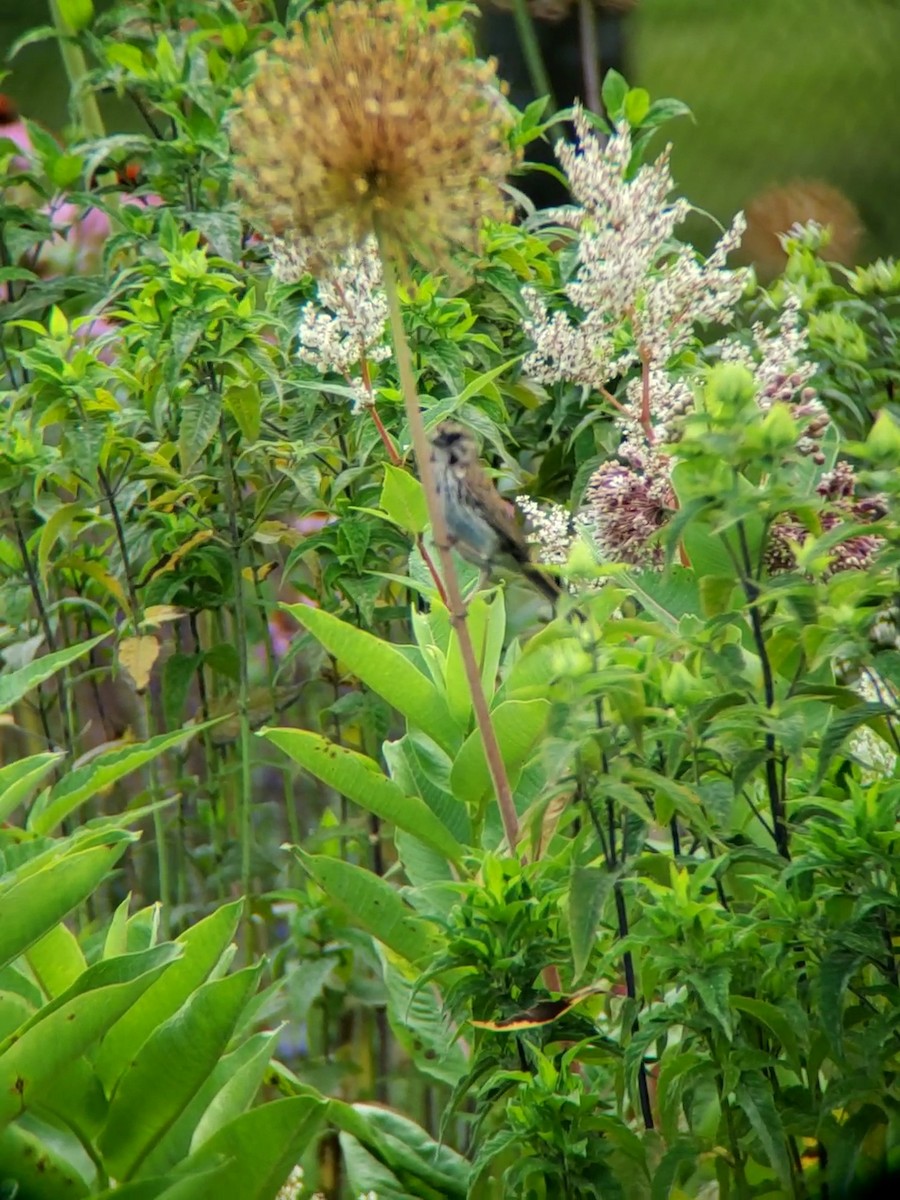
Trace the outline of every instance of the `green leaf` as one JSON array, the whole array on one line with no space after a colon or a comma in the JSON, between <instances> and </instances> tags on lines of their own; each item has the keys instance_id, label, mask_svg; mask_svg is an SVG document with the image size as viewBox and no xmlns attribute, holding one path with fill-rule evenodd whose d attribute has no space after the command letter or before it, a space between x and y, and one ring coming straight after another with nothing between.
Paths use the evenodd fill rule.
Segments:
<instances>
[{"instance_id":1,"label":"green leaf","mask_svg":"<svg viewBox=\"0 0 900 1200\"><path fill-rule=\"evenodd\" d=\"M391 520L400 528L414 535L424 532L428 524L427 506L421 484L411 473L387 462L384 467L384 480L380 500L380 506Z\"/></svg>"},{"instance_id":2,"label":"green leaf","mask_svg":"<svg viewBox=\"0 0 900 1200\"><path fill-rule=\"evenodd\" d=\"M719 1024L729 1041L733 1039L733 1028L730 1007L730 985L731 973L728 967L711 967L704 971L699 971L688 975L687 981L696 991L705 1009Z\"/></svg>"},{"instance_id":3,"label":"green leaf","mask_svg":"<svg viewBox=\"0 0 900 1200\"><path fill-rule=\"evenodd\" d=\"M128 919L131 900L131 893L129 893L116 909L108 925L103 947L103 957L108 958L128 953Z\"/></svg>"},{"instance_id":4,"label":"green leaf","mask_svg":"<svg viewBox=\"0 0 900 1200\"><path fill-rule=\"evenodd\" d=\"M667 1047L661 1058L657 1077L657 1104L660 1115L662 1135L668 1143L674 1140L683 1121L682 1097L686 1089L696 1085L701 1077L714 1078L716 1070L712 1060L697 1052L685 1052L678 1045Z\"/></svg>"},{"instance_id":5,"label":"green leaf","mask_svg":"<svg viewBox=\"0 0 900 1200\"><path fill-rule=\"evenodd\" d=\"M197 675L198 668L203 661L203 654L187 654L175 652L164 662L162 674L162 691L164 715L168 727L179 726L188 692Z\"/></svg>"},{"instance_id":6,"label":"green leaf","mask_svg":"<svg viewBox=\"0 0 900 1200\"><path fill-rule=\"evenodd\" d=\"M682 1166L695 1170L701 1159L704 1146L701 1140L690 1135L673 1138L666 1151L653 1171L650 1200L668 1200L672 1195L680 1196L691 1194L676 1188Z\"/></svg>"},{"instance_id":7,"label":"green leaf","mask_svg":"<svg viewBox=\"0 0 900 1200\"><path fill-rule=\"evenodd\" d=\"M174 1014L219 964L235 933L243 910L243 901L239 900L220 908L188 929L177 938L175 944L183 948L184 954L140 999L130 1011L111 1027L94 1057L95 1067L108 1091L157 1027Z\"/></svg>"},{"instance_id":8,"label":"green leaf","mask_svg":"<svg viewBox=\"0 0 900 1200\"><path fill-rule=\"evenodd\" d=\"M320 1128L326 1112L326 1102L309 1096L296 1096L274 1101L244 1113L221 1128L186 1161L185 1171L195 1171L215 1162L224 1154L231 1164L226 1195L241 1200L274 1200L277 1192Z\"/></svg>"},{"instance_id":9,"label":"green leaf","mask_svg":"<svg viewBox=\"0 0 900 1200\"><path fill-rule=\"evenodd\" d=\"M242 244L243 228L239 215L217 208L213 211L190 211L185 214L186 221L192 228L196 229L206 238L215 254L232 262L240 262L242 254ZM229 26L220 27L222 34Z\"/></svg>"},{"instance_id":10,"label":"green leaf","mask_svg":"<svg viewBox=\"0 0 900 1200\"><path fill-rule=\"evenodd\" d=\"M132 744L99 755L83 766L70 772L36 802L29 815L26 827L34 833L49 834L80 805L122 777L138 769L168 750L183 745L205 726L196 725L167 734L161 734L144 742Z\"/></svg>"},{"instance_id":11,"label":"green leaf","mask_svg":"<svg viewBox=\"0 0 900 1200\"><path fill-rule=\"evenodd\" d=\"M650 95L644 88L629 88L624 100L624 116L633 129L640 126L650 110Z\"/></svg>"},{"instance_id":12,"label":"green leaf","mask_svg":"<svg viewBox=\"0 0 900 1200\"><path fill-rule=\"evenodd\" d=\"M183 474L188 475L218 430L223 398L217 390L201 389L184 398L181 408L178 445L180 467Z\"/></svg>"},{"instance_id":13,"label":"green leaf","mask_svg":"<svg viewBox=\"0 0 900 1200\"><path fill-rule=\"evenodd\" d=\"M380 1200L410 1200L411 1193L380 1159L371 1153L356 1137L346 1132L340 1132L339 1141L343 1166L347 1174L347 1181L352 1195L363 1196L375 1195Z\"/></svg>"},{"instance_id":14,"label":"green leaf","mask_svg":"<svg viewBox=\"0 0 900 1200\"><path fill-rule=\"evenodd\" d=\"M601 96L604 111L612 121L617 121L622 117L625 100L629 90L627 82L619 72L613 69L609 69L604 78Z\"/></svg>"},{"instance_id":15,"label":"green leaf","mask_svg":"<svg viewBox=\"0 0 900 1200\"><path fill-rule=\"evenodd\" d=\"M614 874L610 871L597 868L575 867L572 872L568 901L569 923L574 966L573 984L581 977L595 947L597 930L604 905L615 878Z\"/></svg>"},{"instance_id":16,"label":"green leaf","mask_svg":"<svg viewBox=\"0 0 900 1200\"><path fill-rule=\"evenodd\" d=\"M196 1150L228 1123L249 1107L261 1086L270 1060L278 1044L279 1030L257 1034L236 1051L223 1059L221 1073L214 1081L220 1085L196 1126L191 1148Z\"/></svg>"},{"instance_id":17,"label":"green leaf","mask_svg":"<svg viewBox=\"0 0 900 1200\"><path fill-rule=\"evenodd\" d=\"M512 787L543 732L551 707L550 701L541 699L524 701L512 700L501 702L491 711L491 719ZM454 795L475 807L492 792L493 785L484 754L480 732L476 729L470 735L456 757L451 772L451 783Z\"/></svg>"},{"instance_id":18,"label":"green leaf","mask_svg":"<svg viewBox=\"0 0 900 1200\"><path fill-rule=\"evenodd\" d=\"M429 962L440 948L440 942L432 925L419 917L406 905L393 887L382 878L361 867L322 855L311 855L293 846L293 853L311 877L350 918L352 922L409 962L422 965Z\"/></svg>"},{"instance_id":19,"label":"green leaf","mask_svg":"<svg viewBox=\"0 0 900 1200\"><path fill-rule=\"evenodd\" d=\"M862 725L869 724L880 733L884 723L877 719L893 715L894 707L878 702L862 702L856 706L833 714L822 737L815 780L812 785L813 791L822 780L830 763L848 736Z\"/></svg>"},{"instance_id":20,"label":"green leaf","mask_svg":"<svg viewBox=\"0 0 900 1200\"><path fill-rule=\"evenodd\" d=\"M42 1200L79 1200L90 1195L90 1189L80 1174L57 1148L31 1131L17 1124L10 1124L0 1134L0 1162L5 1180L13 1180L17 1190L14 1194L26 1200L30 1197L38 1197Z\"/></svg>"},{"instance_id":21,"label":"green leaf","mask_svg":"<svg viewBox=\"0 0 900 1200\"><path fill-rule=\"evenodd\" d=\"M465 806L451 794L449 780L451 764L447 756L428 739L415 733L407 733L402 737L384 744L383 752L390 775L406 793L420 796L459 842L469 846L472 837L471 822Z\"/></svg>"},{"instance_id":22,"label":"green leaf","mask_svg":"<svg viewBox=\"0 0 900 1200\"><path fill-rule=\"evenodd\" d=\"M44 752L15 761L0 769L0 822L6 821L20 804L27 801L36 788L64 755L60 752Z\"/></svg>"},{"instance_id":23,"label":"green leaf","mask_svg":"<svg viewBox=\"0 0 900 1200\"><path fill-rule=\"evenodd\" d=\"M363 682L449 753L459 743L459 732L451 718L445 701L428 678L413 665L401 651L384 640L357 628L324 611L303 605L283 605L327 650Z\"/></svg>"},{"instance_id":24,"label":"green leaf","mask_svg":"<svg viewBox=\"0 0 900 1200\"><path fill-rule=\"evenodd\" d=\"M773 1099L770 1086L761 1074L745 1072L735 1089L736 1101L745 1114L765 1153L770 1164L776 1173L785 1195L793 1194L794 1190L790 1163L782 1121Z\"/></svg>"},{"instance_id":25,"label":"green leaf","mask_svg":"<svg viewBox=\"0 0 900 1200\"><path fill-rule=\"evenodd\" d=\"M177 1012L149 1036L121 1077L111 1101L108 1120L98 1142L111 1174L123 1182L132 1176L198 1091L224 1053L238 1020L258 982L260 968L250 968L200 986Z\"/></svg>"},{"instance_id":26,"label":"green leaf","mask_svg":"<svg viewBox=\"0 0 900 1200\"><path fill-rule=\"evenodd\" d=\"M511 359L485 371L469 382L466 386L451 402L452 406L451 411L456 411L474 397L483 394L488 385L512 367L522 356L517 356ZM429 421L428 425L429 429L433 423Z\"/></svg>"},{"instance_id":27,"label":"green leaf","mask_svg":"<svg viewBox=\"0 0 900 1200\"><path fill-rule=\"evenodd\" d=\"M61 18L66 31L71 34L77 33L91 24L94 16L94 10L92 0L56 0L56 8Z\"/></svg>"},{"instance_id":28,"label":"green leaf","mask_svg":"<svg viewBox=\"0 0 900 1200\"><path fill-rule=\"evenodd\" d=\"M651 126L655 127L664 123L669 120L682 116L692 116L691 109L680 100L667 98L653 101L643 122L645 128Z\"/></svg>"},{"instance_id":29,"label":"green leaf","mask_svg":"<svg viewBox=\"0 0 900 1200\"><path fill-rule=\"evenodd\" d=\"M405 794L399 786L382 774L377 764L371 759L350 749L335 744L320 735L303 730L281 728L261 730L261 734L318 778L366 810L410 833L459 865L465 850L421 798Z\"/></svg>"},{"instance_id":30,"label":"green leaf","mask_svg":"<svg viewBox=\"0 0 900 1200\"><path fill-rule=\"evenodd\" d=\"M261 408L259 390L255 385L234 385L227 388L224 395L225 407L234 418L245 441L249 443L255 443L259 436L261 420Z\"/></svg>"},{"instance_id":31,"label":"green leaf","mask_svg":"<svg viewBox=\"0 0 900 1200\"><path fill-rule=\"evenodd\" d=\"M180 1173L173 1173L167 1176L137 1181L97 1193L96 1200L211 1200L228 1194L228 1182L232 1174L232 1165L229 1159L215 1167L194 1171L187 1177Z\"/></svg>"},{"instance_id":32,"label":"green leaf","mask_svg":"<svg viewBox=\"0 0 900 1200\"><path fill-rule=\"evenodd\" d=\"M467 1160L452 1148L435 1142L423 1128L402 1114L390 1109L357 1102L353 1108L378 1135L380 1147L388 1166L402 1178L412 1178L431 1188L445 1200L452 1198L463 1200L467 1194L471 1167Z\"/></svg>"},{"instance_id":33,"label":"green leaf","mask_svg":"<svg viewBox=\"0 0 900 1200\"><path fill-rule=\"evenodd\" d=\"M221 1059L194 1097L142 1164L140 1174L145 1177L164 1173L177 1168L191 1152L223 1125L247 1109L254 1098L265 1075L279 1035L279 1030L254 1035Z\"/></svg>"},{"instance_id":34,"label":"green leaf","mask_svg":"<svg viewBox=\"0 0 900 1200\"><path fill-rule=\"evenodd\" d=\"M89 640L43 656L17 670L0 674L0 713L6 712L34 688L77 659L87 653L107 637L106 633Z\"/></svg>"},{"instance_id":35,"label":"green leaf","mask_svg":"<svg viewBox=\"0 0 900 1200\"><path fill-rule=\"evenodd\" d=\"M51 998L57 997L67 990L86 970L87 964L74 933L63 923L59 923L29 948L27 955L28 965L47 996Z\"/></svg>"},{"instance_id":36,"label":"green leaf","mask_svg":"<svg viewBox=\"0 0 900 1200\"><path fill-rule=\"evenodd\" d=\"M81 992L38 1015L0 1054L0 1124L4 1124L19 1115L22 1110L43 1102L55 1080L66 1067L77 1059L101 1036L105 1029L128 1009L166 966L158 951L150 951L145 961L153 965L136 978ZM98 976L97 968L108 968L111 963L101 962L93 969Z\"/></svg>"},{"instance_id":37,"label":"green leaf","mask_svg":"<svg viewBox=\"0 0 900 1200\"><path fill-rule=\"evenodd\" d=\"M38 871L21 878L0 895L0 967L6 965L36 942L58 923L65 915L84 901L107 875L124 852L131 839L121 839L114 844L66 854Z\"/></svg>"},{"instance_id":38,"label":"green leaf","mask_svg":"<svg viewBox=\"0 0 900 1200\"><path fill-rule=\"evenodd\" d=\"M863 961L865 956L844 948L840 948L830 951L822 962L819 971L818 986L820 1001L821 1028L839 1057L843 1058L843 1030L844 1020L843 1009L844 995L851 980Z\"/></svg>"},{"instance_id":39,"label":"green leaf","mask_svg":"<svg viewBox=\"0 0 900 1200\"><path fill-rule=\"evenodd\" d=\"M799 1075L803 1069L796 1029L791 1017L787 1013L770 1002L746 996L731 995L730 1000L731 1007L739 1012L743 1012L752 1017L769 1030L784 1051L791 1066Z\"/></svg>"},{"instance_id":40,"label":"green leaf","mask_svg":"<svg viewBox=\"0 0 900 1200\"><path fill-rule=\"evenodd\" d=\"M490 602L484 595L477 595L468 603L466 621L476 660L481 666L482 687L489 704L497 686L497 674L506 628L506 611L502 595L497 594ZM451 634L445 670L448 706L454 719L464 728L468 726L472 710L472 698L457 636L455 631Z\"/></svg>"},{"instance_id":41,"label":"green leaf","mask_svg":"<svg viewBox=\"0 0 900 1200\"><path fill-rule=\"evenodd\" d=\"M440 999L431 985L419 987L391 962L388 955L381 952L382 966L388 996L387 1013L395 1037L412 1059L419 1071L451 1087L457 1086L467 1070L467 1060L458 1040L453 1037L448 1018Z\"/></svg>"}]
</instances>

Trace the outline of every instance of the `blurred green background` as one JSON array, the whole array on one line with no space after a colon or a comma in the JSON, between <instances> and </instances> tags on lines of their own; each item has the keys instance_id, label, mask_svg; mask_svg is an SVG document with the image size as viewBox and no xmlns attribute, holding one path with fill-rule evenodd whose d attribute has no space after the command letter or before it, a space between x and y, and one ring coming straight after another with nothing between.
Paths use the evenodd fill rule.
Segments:
<instances>
[{"instance_id":1,"label":"blurred green background","mask_svg":"<svg viewBox=\"0 0 900 1200\"><path fill-rule=\"evenodd\" d=\"M802 200L813 180L838 190L857 210L861 228L856 253L861 259L900 252L900 0L637 0L626 20L625 42L629 82L647 87L653 97L676 96L693 108L696 124L683 119L670 129L675 142L673 168L679 188L699 207L726 223L737 209L747 207L766 187L791 185ZM66 83L55 45L47 43L23 49L0 88L13 98L22 112L59 131L66 123ZM0 42L4 57L16 38L29 28L50 21L46 0L0 0ZM106 100L101 106L112 129L140 128L131 110ZM776 223L791 211L790 195L770 205ZM708 223L694 222L690 231L702 242L713 235ZM812 188L827 211L830 193Z\"/></svg>"}]
</instances>

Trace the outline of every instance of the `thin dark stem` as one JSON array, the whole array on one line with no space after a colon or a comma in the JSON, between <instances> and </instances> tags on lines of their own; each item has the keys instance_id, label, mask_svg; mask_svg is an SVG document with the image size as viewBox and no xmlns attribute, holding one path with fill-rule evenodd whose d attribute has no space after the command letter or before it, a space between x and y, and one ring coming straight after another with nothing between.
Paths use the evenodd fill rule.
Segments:
<instances>
[{"instance_id":1,"label":"thin dark stem","mask_svg":"<svg viewBox=\"0 0 900 1200\"><path fill-rule=\"evenodd\" d=\"M160 141L164 140L164 135L162 130L156 123L151 114L149 108L139 93L133 90L127 90L126 94L133 102L137 108L140 115L147 125L154 137Z\"/></svg>"},{"instance_id":2,"label":"thin dark stem","mask_svg":"<svg viewBox=\"0 0 900 1200\"><path fill-rule=\"evenodd\" d=\"M42 588L27 543L23 528L16 512L11 505L10 512L17 543L48 650L53 653L57 648L56 639L44 601ZM55 682L60 713L61 741L71 754L75 748L68 740L69 725L68 704L64 681L61 675L57 675ZM43 732L49 744L53 745L54 740L51 733L41 686L37 688L38 706Z\"/></svg>"},{"instance_id":3,"label":"thin dark stem","mask_svg":"<svg viewBox=\"0 0 900 1200\"><path fill-rule=\"evenodd\" d=\"M752 564L744 522L739 522L737 526L742 558L741 582L748 604L752 634L762 669L765 706L771 713L775 700L774 680L758 604L760 592L758 584L751 576ZM766 752L765 772L773 835L778 853L787 860L791 860L783 797L779 785L775 735L768 729L764 736L764 744Z\"/></svg>"},{"instance_id":4,"label":"thin dark stem","mask_svg":"<svg viewBox=\"0 0 900 1200\"><path fill-rule=\"evenodd\" d=\"M719 1090L721 1108L725 1121L734 1169L738 1195L741 1200L748 1200L752 1193L749 1187L744 1168L744 1160L734 1126L733 1114L728 1097L724 1094L720 1079Z\"/></svg>"},{"instance_id":5,"label":"thin dark stem","mask_svg":"<svg viewBox=\"0 0 900 1200\"><path fill-rule=\"evenodd\" d=\"M643 1057L638 1070L638 1093L642 1117L645 1129L650 1130L654 1128L645 1061ZM623 939L628 935L628 921L624 895L620 881L616 881L613 887L619 937ZM626 951L623 956L623 964L627 996L637 1003L637 995L633 959L630 951ZM639 1022L636 1014L632 1023L632 1033L637 1033L639 1029Z\"/></svg>"},{"instance_id":6,"label":"thin dark stem","mask_svg":"<svg viewBox=\"0 0 900 1200\"><path fill-rule=\"evenodd\" d=\"M231 448L223 415L220 421L219 431L223 463L223 483L230 544L239 681L238 700L240 771L240 807L241 875L242 890L246 900L250 892L252 863L251 850L251 734L249 714L249 670L247 636L247 618L244 601L242 566L242 545L238 517L238 491ZM212 367L209 371L210 387L217 389L217 382ZM248 922L248 931L253 926Z\"/></svg>"},{"instance_id":7,"label":"thin dark stem","mask_svg":"<svg viewBox=\"0 0 900 1200\"><path fill-rule=\"evenodd\" d=\"M98 480L112 518L120 553L123 563L123 569L131 610L130 616L135 625L136 631L141 615L141 606L138 598L123 526L114 494L107 475L103 469L98 466L97 471Z\"/></svg>"}]
</instances>

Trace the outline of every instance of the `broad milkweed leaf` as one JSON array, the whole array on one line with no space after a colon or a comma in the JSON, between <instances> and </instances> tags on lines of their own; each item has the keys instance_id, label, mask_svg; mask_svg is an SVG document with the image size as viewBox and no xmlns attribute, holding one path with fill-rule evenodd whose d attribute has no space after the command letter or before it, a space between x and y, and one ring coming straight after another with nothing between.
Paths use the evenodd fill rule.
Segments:
<instances>
[{"instance_id":1,"label":"broad milkweed leaf","mask_svg":"<svg viewBox=\"0 0 900 1200\"><path fill-rule=\"evenodd\" d=\"M460 733L450 715L446 702L434 685L398 648L375 636L355 627L324 611L303 605L283 605L285 609L324 646L327 651L340 661L363 682L445 750L451 752L459 745Z\"/></svg>"},{"instance_id":2,"label":"broad milkweed leaf","mask_svg":"<svg viewBox=\"0 0 900 1200\"><path fill-rule=\"evenodd\" d=\"M322 855L311 855L293 846L293 852L303 867L332 900L342 908L352 921L401 957L412 963L421 965L430 962L441 946L435 927L418 916L407 906L394 888L382 878L356 865Z\"/></svg>"},{"instance_id":3,"label":"broad milkweed leaf","mask_svg":"<svg viewBox=\"0 0 900 1200\"><path fill-rule=\"evenodd\" d=\"M456 863L461 862L465 850L424 801L417 796L408 795L392 780L383 775L374 760L310 731L282 728L260 730L260 735L280 748L297 763L366 810L406 831Z\"/></svg>"}]
</instances>

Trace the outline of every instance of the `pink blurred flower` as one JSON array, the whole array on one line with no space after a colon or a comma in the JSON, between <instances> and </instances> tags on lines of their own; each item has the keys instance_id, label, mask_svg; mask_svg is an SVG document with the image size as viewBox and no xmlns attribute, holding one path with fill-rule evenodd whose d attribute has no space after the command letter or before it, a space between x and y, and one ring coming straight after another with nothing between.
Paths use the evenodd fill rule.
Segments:
<instances>
[{"instance_id":1,"label":"pink blurred flower","mask_svg":"<svg viewBox=\"0 0 900 1200\"><path fill-rule=\"evenodd\" d=\"M32 152L32 142L24 123L19 116L14 104L8 96L0 93L0 138L6 138L12 141L22 152L23 157L16 156L12 159L11 164L13 171L26 170L29 164L26 156Z\"/></svg>"},{"instance_id":2,"label":"pink blurred flower","mask_svg":"<svg viewBox=\"0 0 900 1200\"><path fill-rule=\"evenodd\" d=\"M110 366L114 361L119 348L118 343L120 331L117 325L100 314L80 321L72 327L75 339L91 349L98 360Z\"/></svg>"}]
</instances>

